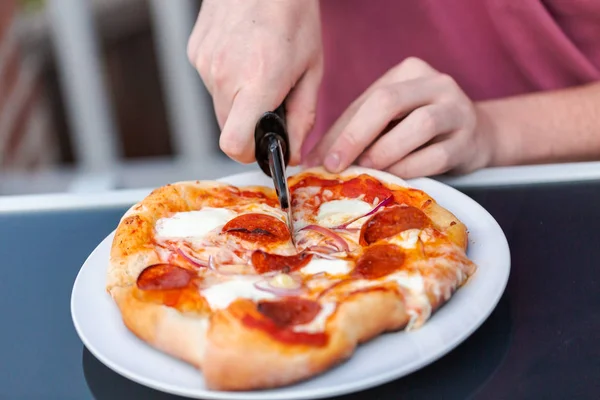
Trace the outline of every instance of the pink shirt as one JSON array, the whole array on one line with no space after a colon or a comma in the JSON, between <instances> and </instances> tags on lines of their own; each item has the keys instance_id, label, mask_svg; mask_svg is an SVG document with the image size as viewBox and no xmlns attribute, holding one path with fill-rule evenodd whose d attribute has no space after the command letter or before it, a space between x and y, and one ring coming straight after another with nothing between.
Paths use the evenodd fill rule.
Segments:
<instances>
[{"instance_id":1,"label":"pink shirt","mask_svg":"<svg viewBox=\"0 0 600 400\"><path fill-rule=\"evenodd\" d=\"M349 104L383 73L409 56L419 57L440 71L453 76L466 93L475 101L579 85L600 79L600 0L321 0L325 69L320 95L315 129L305 143L304 150L308 151Z\"/></svg>"}]
</instances>

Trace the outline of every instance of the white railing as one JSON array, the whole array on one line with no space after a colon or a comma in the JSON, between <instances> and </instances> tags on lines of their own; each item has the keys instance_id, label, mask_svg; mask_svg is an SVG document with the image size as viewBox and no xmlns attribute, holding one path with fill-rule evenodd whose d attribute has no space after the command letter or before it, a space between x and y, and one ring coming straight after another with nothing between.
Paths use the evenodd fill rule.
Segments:
<instances>
[{"instance_id":1,"label":"white railing","mask_svg":"<svg viewBox=\"0 0 600 400\"><path fill-rule=\"evenodd\" d=\"M123 165L130 164L121 158L121 147L117 137L113 113L102 74L97 34L93 16L93 2L89 0L48 0L47 7L51 36L54 47L61 86L66 102L66 113L71 126L74 154L79 164L68 186L68 191L99 191L127 185L122 178ZM196 18L199 2L194 0L148 0L150 9L162 85L164 90L175 155L170 161L175 164L179 173L184 170L196 173L232 162L223 157L219 150L216 136L212 135L214 120L211 100L198 75L187 59L186 49L188 38ZM157 164L172 169L170 163L162 160ZM171 179L177 179L179 174Z\"/></svg>"}]
</instances>

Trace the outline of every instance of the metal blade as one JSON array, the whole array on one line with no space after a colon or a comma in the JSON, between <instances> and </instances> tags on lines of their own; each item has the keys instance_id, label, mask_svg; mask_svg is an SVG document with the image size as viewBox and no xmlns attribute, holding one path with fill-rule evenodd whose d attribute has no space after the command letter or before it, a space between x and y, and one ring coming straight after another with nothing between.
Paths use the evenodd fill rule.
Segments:
<instances>
[{"instance_id":1,"label":"metal blade","mask_svg":"<svg viewBox=\"0 0 600 400\"><path fill-rule=\"evenodd\" d=\"M287 224L293 240L293 229L292 220L291 199L286 175L285 168L285 163L283 149L281 140L279 136L272 134L268 134L268 149L269 168L274 185L279 201L282 210L286 212L287 216Z\"/></svg>"}]
</instances>

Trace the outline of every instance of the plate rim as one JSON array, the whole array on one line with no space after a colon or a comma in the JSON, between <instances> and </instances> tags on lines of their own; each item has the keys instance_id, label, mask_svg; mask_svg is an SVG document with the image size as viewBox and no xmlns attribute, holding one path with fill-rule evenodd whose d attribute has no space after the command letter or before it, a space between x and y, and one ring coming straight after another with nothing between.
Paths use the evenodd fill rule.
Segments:
<instances>
[{"instance_id":1,"label":"plate rim","mask_svg":"<svg viewBox=\"0 0 600 400\"><path fill-rule=\"evenodd\" d=\"M401 365L402 372L392 369L372 377L333 386L302 389L283 393L266 390L246 391L218 391L206 389L184 389L172 384L157 381L120 366L105 356L89 341L76 317L76 294L79 282L84 268L101 248L102 244L114 236L116 230L112 231L100 241L81 266L74 281L71 293L70 306L71 318L78 336L86 348L103 364L116 373L137 383L162 392L196 399L227 400L239 399L252 400L273 400L318 399L347 394L375 387L409 375L418 370L440 359L453 350L472 335L489 317L496 308L506 289L511 271L511 256L509 244L505 234L498 222L482 205L464 193L442 182L428 178L418 178L405 181L411 186L419 188L420 184L431 185L443 191L448 190L477 208L487 216L492 228L500 234L501 242L495 242L505 260L501 262L505 267L501 276L502 280L501 284L497 285L497 291L491 300L488 308L479 313L480 317L467 330L462 330L452 340L445 343L442 350L417 359L410 363ZM253 171L247 171L215 179L219 181L224 181L260 176L259 172ZM158 351L150 347L148 351ZM351 362L351 358L346 362Z\"/></svg>"}]
</instances>

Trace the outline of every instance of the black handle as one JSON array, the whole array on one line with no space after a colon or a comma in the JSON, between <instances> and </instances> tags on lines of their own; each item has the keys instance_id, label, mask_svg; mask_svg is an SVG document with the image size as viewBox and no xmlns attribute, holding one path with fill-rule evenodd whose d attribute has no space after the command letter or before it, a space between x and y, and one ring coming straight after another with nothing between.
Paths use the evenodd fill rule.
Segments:
<instances>
[{"instance_id":1,"label":"black handle","mask_svg":"<svg viewBox=\"0 0 600 400\"><path fill-rule=\"evenodd\" d=\"M281 143L284 162L283 171L289 163L290 154L289 153L289 139L286 127L285 112L283 104L274 111L263 114L257 123L255 129L255 158L262 171L268 176L272 176L271 169L269 163L269 150L270 146L273 142L272 136Z\"/></svg>"}]
</instances>

